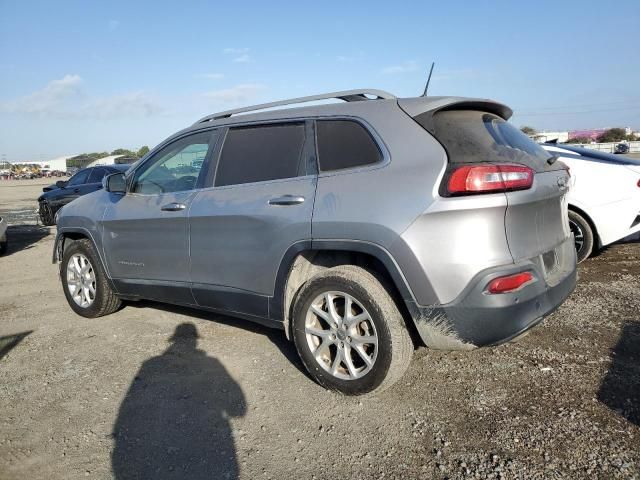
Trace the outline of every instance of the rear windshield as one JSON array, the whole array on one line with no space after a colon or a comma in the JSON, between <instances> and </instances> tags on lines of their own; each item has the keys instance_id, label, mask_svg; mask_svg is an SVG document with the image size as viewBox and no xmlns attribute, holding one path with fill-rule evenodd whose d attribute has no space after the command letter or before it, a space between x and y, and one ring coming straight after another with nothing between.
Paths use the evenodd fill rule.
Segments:
<instances>
[{"instance_id":1,"label":"rear windshield","mask_svg":"<svg viewBox=\"0 0 640 480\"><path fill-rule=\"evenodd\" d=\"M516 128L503 119L493 114L479 111L463 110L440 111L433 115L434 135L440 141L447 151L451 163L506 162L513 162L526 165L537 171L544 171L548 166L547 161L552 155ZM419 124L421 119L419 115L416 119Z\"/></svg>"}]
</instances>

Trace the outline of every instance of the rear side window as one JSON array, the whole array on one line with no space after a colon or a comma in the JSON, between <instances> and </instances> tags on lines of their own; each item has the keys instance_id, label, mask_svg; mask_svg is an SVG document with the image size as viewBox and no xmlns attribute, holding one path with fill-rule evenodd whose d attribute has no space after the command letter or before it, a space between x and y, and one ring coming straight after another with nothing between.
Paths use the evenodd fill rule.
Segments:
<instances>
[{"instance_id":1,"label":"rear side window","mask_svg":"<svg viewBox=\"0 0 640 480\"><path fill-rule=\"evenodd\" d=\"M373 164L382 160L382 153L368 131L359 123L347 120L319 120L316 122L317 128L317 144L320 168L321 171L330 171L363 166Z\"/></svg>"},{"instance_id":2,"label":"rear side window","mask_svg":"<svg viewBox=\"0 0 640 480\"><path fill-rule=\"evenodd\" d=\"M467 110L438 111L433 117L434 135L445 146L451 163L511 162L523 164L532 168L537 171L544 171L547 166L547 161L552 155L533 141L518 129L500 117L486 112ZM420 115L414 119L425 126L421 121L428 120Z\"/></svg>"},{"instance_id":3,"label":"rear side window","mask_svg":"<svg viewBox=\"0 0 640 480\"><path fill-rule=\"evenodd\" d=\"M226 136L216 174L215 186L233 185L296 177L305 173L305 164L303 157L305 138L305 123L288 123L286 124L253 126L249 127L230 128Z\"/></svg>"}]
</instances>

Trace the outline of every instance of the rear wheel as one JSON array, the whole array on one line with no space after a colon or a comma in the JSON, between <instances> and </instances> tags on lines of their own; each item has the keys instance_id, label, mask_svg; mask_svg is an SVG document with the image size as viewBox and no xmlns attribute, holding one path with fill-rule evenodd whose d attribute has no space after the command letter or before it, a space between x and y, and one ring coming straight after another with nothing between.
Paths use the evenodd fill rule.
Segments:
<instances>
[{"instance_id":1,"label":"rear wheel","mask_svg":"<svg viewBox=\"0 0 640 480\"><path fill-rule=\"evenodd\" d=\"M63 256L60 273L64 292L69 305L77 314L89 318L95 318L113 313L121 306L121 302L111 288L105 273L91 241L86 238L72 242L65 250Z\"/></svg>"},{"instance_id":2,"label":"rear wheel","mask_svg":"<svg viewBox=\"0 0 640 480\"><path fill-rule=\"evenodd\" d=\"M6 253L8 247L6 234L0 238L0 255Z\"/></svg>"},{"instance_id":3,"label":"rear wheel","mask_svg":"<svg viewBox=\"0 0 640 480\"><path fill-rule=\"evenodd\" d=\"M402 316L386 288L373 274L359 267L348 265L329 269L315 276L302 286L295 302L293 314L293 339L299 354L309 373L320 385L347 395L357 395L387 388L400 378L408 366L413 352L413 345Z\"/></svg>"},{"instance_id":4,"label":"rear wheel","mask_svg":"<svg viewBox=\"0 0 640 480\"><path fill-rule=\"evenodd\" d=\"M594 234L590 225L586 219L576 212L569 210L569 225L574 237L578 263L582 262L591 255L594 245Z\"/></svg>"}]
</instances>

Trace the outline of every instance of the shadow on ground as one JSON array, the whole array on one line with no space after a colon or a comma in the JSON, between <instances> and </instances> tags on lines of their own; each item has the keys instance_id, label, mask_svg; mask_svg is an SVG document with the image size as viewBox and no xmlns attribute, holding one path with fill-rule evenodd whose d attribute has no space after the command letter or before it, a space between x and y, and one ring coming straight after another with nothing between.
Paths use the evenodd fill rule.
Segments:
<instances>
[{"instance_id":1,"label":"shadow on ground","mask_svg":"<svg viewBox=\"0 0 640 480\"><path fill-rule=\"evenodd\" d=\"M9 225L6 232L7 236L8 247L4 256L6 256L31 248L42 239L46 237L50 234L49 228L36 225Z\"/></svg>"},{"instance_id":2,"label":"shadow on ground","mask_svg":"<svg viewBox=\"0 0 640 480\"><path fill-rule=\"evenodd\" d=\"M611 351L611 364L598 392L598 400L636 425L640 426L640 322L626 322L616 345Z\"/></svg>"},{"instance_id":3,"label":"shadow on ground","mask_svg":"<svg viewBox=\"0 0 640 480\"><path fill-rule=\"evenodd\" d=\"M0 360L5 356L22 341L30 334L34 331L26 331L17 334L9 335L0 337Z\"/></svg>"},{"instance_id":4,"label":"shadow on ground","mask_svg":"<svg viewBox=\"0 0 640 480\"><path fill-rule=\"evenodd\" d=\"M115 445L112 455L112 468L115 479L233 479L238 478L239 472L230 418L244 416L246 412L245 398L239 385L233 380L219 361L197 348L198 329L191 323L182 323L176 327L168 348L160 355L144 362L134 379L121 405L113 430Z\"/></svg>"},{"instance_id":5,"label":"shadow on ground","mask_svg":"<svg viewBox=\"0 0 640 480\"><path fill-rule=\"evenodd\" d=\"M203 310L145 300L126 303L127 308L150 308L183 315L214 322L246 330L255 333L266 336L295 367L306 376L310 378L299 357L293 343L287 340L283 330L268 327L251 321L228 316Z\"/></svg>"}]
</instances>

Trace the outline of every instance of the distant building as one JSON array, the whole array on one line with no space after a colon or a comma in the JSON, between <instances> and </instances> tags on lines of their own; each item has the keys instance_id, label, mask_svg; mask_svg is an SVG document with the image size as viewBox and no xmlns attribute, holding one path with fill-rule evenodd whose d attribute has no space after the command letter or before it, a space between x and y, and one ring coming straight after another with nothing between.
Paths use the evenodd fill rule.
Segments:
<instances>
[{"instance_id":1,"label":"distant building","mask_svg":"<svg viewBox=\"0 0 640 480\"><path fill-rule=\"evenodd\" d=\"M103 157L95 160L87 164L86 167L92 167L100 165L113 165L117 163L116 160L121 157L123 157L123 155L111 155L109 156Z\"/></svg>"},{"instance_id":2,"label":"distant building","mask_svg":"<svg viewBox=\"0 0 640 480\"><path fill-rule=\"evenodd\" d=\"M130 164L137 160L137 158L131 158L124 155L112 155L103 157L93 161L86 165L86 167L92 167L100 165Z\"/></svg>"},{"instance_id":3,"label":"distant building","mask_svg":"<svg viewBox=\"0 0 640 480\"><path fill-rule=\"evenodd\" d=\"M533 140L539 143L551 142L555 141L559 143L564 143L568 141L569 137L569 131L543 131L541 132L537 132L530 136Z\"/></svg>"},{"instance_id":4,"label":"distant building","mask_svg":"<svg viewBox=\"0 0 640 480\"><path fill-rule=\"evenodd\" d=\"M56 171L67 172L67 167L66 162L68 158L71 158L71 156L62 156L50 160L44 161L26 161L14 162L27 165L33 165L37 166L40 170L45 172L50 171Z\"/></svg>"},{"instance_id":5,"label":"distant building","mask_svg":"<svg viewBox=\"0 0 640 480\"><path fill-rule=\"evenodd\" d=\"M68 158L71 158L71 156L61 156L63 157L58 157L51 160L44 162L40 162L42 163L41 170L49 170L67 172L67 167L66 162Z\"/></svg>"}]
</instances>

